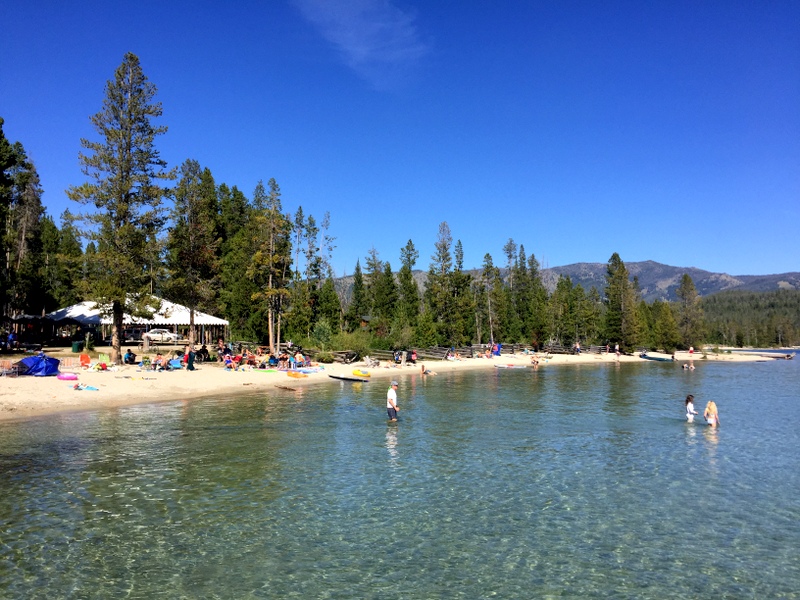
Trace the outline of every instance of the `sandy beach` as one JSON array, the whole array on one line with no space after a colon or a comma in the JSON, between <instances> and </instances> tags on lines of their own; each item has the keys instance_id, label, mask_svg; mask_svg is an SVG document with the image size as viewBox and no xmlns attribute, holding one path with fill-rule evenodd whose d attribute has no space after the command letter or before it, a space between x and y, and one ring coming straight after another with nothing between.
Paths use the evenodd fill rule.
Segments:
<instances>
[{"instance_id":1,"label":"sandy beach","mask_svg":"<svg viewBox=\"0 0 800 600\"><path fill-rule=\"evenodd\" d=\"M56 377L0 377L0 421L27 419L38 416L70 411L78 411L166 401L183 400L225 394L249 393L259 391L268 394L285 394L302 386L315 385L340 385L328 375L351 375L354 369L365 368L364 362L349 365L335 364L323 365L325 369L302 378L289 377L286 372L262 372L255 370L228 371L216 363L201 364L193 373L185 370L165 372L143 371L136 366L126 365L107 371L87 371L72 369L78 376L77 381L60 380ZM452 361L428 361L423 364L438 374L465 369L493 369L499 364L532 367L531 356L523 354L504 355L492 359L475 358ZM539 356L539 369L564 368L570 365L624 362L649 362L637 356L618 356L594 354ZM763 356L740 353L704 354L697 352L691 357L688 352L676 352L676 358L679 366L693 358L695 366L714 361L749 362L765 360ZM399 379L402 394L403 377L420 375L422 360L417 365L395 366L382 361L381 367L367 369L371 381ZM98 390L75 390L75 383L92 387ZM669 357L663 354L649 353L653 356Z\"/></svg>"}]
</instances>

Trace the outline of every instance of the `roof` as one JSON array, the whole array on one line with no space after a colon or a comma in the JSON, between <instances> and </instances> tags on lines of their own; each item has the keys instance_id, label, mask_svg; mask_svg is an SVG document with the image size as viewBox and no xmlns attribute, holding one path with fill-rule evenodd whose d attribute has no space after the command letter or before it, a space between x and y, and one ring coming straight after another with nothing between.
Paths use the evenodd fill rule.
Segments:
<instances>
[{"instance_id":1,"label":"roof","mask_svg":"<svg viewBox=\"0 0 800 600\"><path fill-rule=\"evenodd\" d=\"M73 320L83 325L108 325L112 323L109 305L102 306L92 301L85 301L80 303L48 313L45 318L55 321ZM156 301L160 303L160 308L151 319L146 319L123 314L123 324L158 325L190 325L190 309L182 305L154 297ZM195 310L194 315L194 325L216 325L227 326L229 321Z\"/></svg>"}]
</instances>

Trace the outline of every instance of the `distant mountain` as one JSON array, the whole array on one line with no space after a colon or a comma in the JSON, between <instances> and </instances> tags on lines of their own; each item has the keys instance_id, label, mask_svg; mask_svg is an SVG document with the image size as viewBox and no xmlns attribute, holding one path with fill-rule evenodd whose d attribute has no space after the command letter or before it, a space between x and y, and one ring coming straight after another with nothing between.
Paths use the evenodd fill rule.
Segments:
<instances>
[{"instance_id":1,"label":"distant mountain","mask_svg":"<svg viewBox=\"0 0 800 600\"><path fill-rule=\"evenodd\" d=\"M715 273L692 267L675 267L651 261L624 263L632 278L637 276L642 296L648 303L657 300L677 301L676 291L684 274L689 274L702 297L729 290L757 291L761 292L782 289L800 289L800 273L796 272L771 275L753 275L734 276L723 273ZM574 285L580 284L587 293L593 285L602 294L606 284L606 263L576 263L569 265L542 269L540 273L544 284L550 294L555 289L559 276L569 276ZM413 276L422 292L427 278L427 271L415 270ZM352 275L337 279L337 288L349 291L352 282ZM480 268L467 271L474 277L480 277L481 272ZM501 269L501 273L505 275L505 269Z\"/></svg>"},{"instance_id":2,"label":"distant mountain","mask_svg":"<svg viewBox=\"0 0 800 600\"><path fill-rule=\"evenodd\" d=\"M651 261L625 263L631 277L638 277L641 294L646 301L651 302L657 299L674 301L678 298L675 293L684 274L690 275L701 297L728 290L767 291L782 289L800 289L800 273L796 272L771 275L749 276L734 276L723 273L714 273L692 267L675 267ZM581 284L587 292L594 285L601 293L605 286L605 277L607 265L603 263L577 263L541 270L542 279L549 291L554 290L559 276L569 276L573 284Z\"/></svg>"}]
</instances>

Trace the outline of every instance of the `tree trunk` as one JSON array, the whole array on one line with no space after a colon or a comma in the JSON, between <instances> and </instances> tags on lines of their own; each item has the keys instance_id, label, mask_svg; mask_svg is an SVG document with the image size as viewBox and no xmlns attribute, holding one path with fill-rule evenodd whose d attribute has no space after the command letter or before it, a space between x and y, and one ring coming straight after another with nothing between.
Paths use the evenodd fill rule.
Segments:
<instances>
[{"instance_id":1,"label":"tree trunk","mask_svg":"<svg viewBox=\"0 0 800 600\"><path fill-rule=\"evenodd\" d=\"M113 301L112 306L112 345L110 357L112 363L117 364L121 364L121 342L123 322L123 305L118 301Z\"/></svg>"}]
</instances>

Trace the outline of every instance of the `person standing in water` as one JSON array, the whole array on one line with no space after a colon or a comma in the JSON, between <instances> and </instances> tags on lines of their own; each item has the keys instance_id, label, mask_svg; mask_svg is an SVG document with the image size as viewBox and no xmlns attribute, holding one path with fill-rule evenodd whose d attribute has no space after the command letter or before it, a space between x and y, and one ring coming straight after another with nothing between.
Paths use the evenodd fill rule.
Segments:
<instances>
[{"instance_id":1,"label":"person standing in water","mask_svg":"<svg viewBox=\"0 0 800 600\"><path fill-rule=\"evenodd\" d=\"M713 428L717 427L720 423L720 421L717 407L714 401L710 400L707 404L704 411L704 417L710 426Z\"/></svg>"},{"instance_id":2,"label":"person standing in water","mask_svg":"<svg viewBox=\"0 0 800 600\"><path fill-rule=\"evenodd\" d=\"M686 397L685 403L686 413L687 422L692 423L694 420L694 416L698 414L694 407L693 401L695 397L691 394Z\"/></svg>"},{"instance_id":3,"label":"person standing in water","mask_svg":"<svg viewBox=\"0 0 800 600\"><path fill-rule=\"evenodd\" d=\"M397 395L396 391L399 384L395 381L392 381L389 389L387 393L387 410L390 421L395 422L397 421L397 415L399 408L397 405Z\"/></svg>"}]
</instances>

